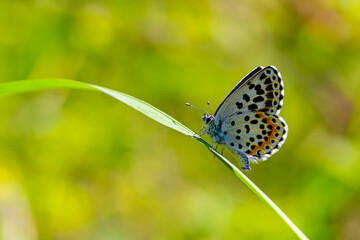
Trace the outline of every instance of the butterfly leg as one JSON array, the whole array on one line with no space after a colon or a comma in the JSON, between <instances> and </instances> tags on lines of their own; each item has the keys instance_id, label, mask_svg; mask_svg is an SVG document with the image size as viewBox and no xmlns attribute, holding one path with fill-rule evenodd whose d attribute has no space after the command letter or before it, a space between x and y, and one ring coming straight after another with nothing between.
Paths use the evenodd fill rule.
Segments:
<instances>
[{"instance_id":1,"label":"butterfly leg","mask_svg":"<svg viewBox=\"0 0 360 240\"><path fill-rule=\"evenodd\" d=\"M204 131L198 136L200 137L206 132Z\"/></svg>"},{"instance_id":2,"label":"butterfly leg","mask_svg":"<svg viewBox=\"0 0 360 240\"><path fill-rule=\"evenodd\" d=\"M236 156L238 156L242 166L241 170L246 171L246 170L250 170L251 169L250 166L250 161L246 154L240 151L235 153L238 155Z\"/></svg>"},{"instance_id":3,"label":"butterfly leg","mask_svg":"<svg viewBox=\"0 0 360 240\"><path fill-rule=\"evenodd\" d=\"M204 128L203 126L201 129L194 134L195 135L202 131ZM204 132L202 132L201 135L198 136L200 136L204 134Z\"/></svg>"},{"instance_id":4,"label":"butterfly leg","mask_svg":"<svg viewBox=\"0 0 360 240\"><path fill-rule=\"evenodd\" d=\"M215 148L215 151L217 151L218 145L218 143ZM214 150L214 146L213 148L214 144L214 140L212 143L212 147ZM214 155L214 159L216 157L215 153Z\"/></svg>"},{"instance_id":5,"label":"butterfly leg","mask_svg":"<svg viewBox=\"0 0 360 240\"><path fill-rule=\"evenodd\" d=\"M221 154L222 156L225 148L225 147L224 145L221 152Z\"/></svg>"}]
</instances>

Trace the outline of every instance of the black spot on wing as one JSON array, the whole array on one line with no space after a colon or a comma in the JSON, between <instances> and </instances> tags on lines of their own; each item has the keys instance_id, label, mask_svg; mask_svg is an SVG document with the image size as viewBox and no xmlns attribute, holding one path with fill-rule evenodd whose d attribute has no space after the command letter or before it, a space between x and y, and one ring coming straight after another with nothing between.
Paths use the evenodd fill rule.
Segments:
<instances>
[{"instance_id":1,"label":"black spot on wing","mask_svg":"<svg viewBox=\"0 0 360 240\"><path fill-rule=\"evenodd\" d=\"M257 90L256 94L259 95L261 95L265 93L266 92L262 89L258 89L260 90Z\"/></svg>"},{"instance_id":2,"label":"black spot on wing","mask_svg":"<svg viewBox=\"0 0 360 240\"><path fill-rule=\"evenodd\" d=\"M271 79L269 78L268 78L263 82L266 84L270 84L271 83Z\"/></svg>"},{"instance_id":3,"label":"black spot on wing","mask_svg":"<svg viewBox=\"0 0 360 240\"><path fill-rule=\"evenodd\" d=\"M271 84L267 86L266 89L268 91L273 90L273 86Z\"/></svg>"},{"instance_id":4,"label":"black spot on wing","mask_svg":"<svg viewBox=\"0 0 360 240\"><path fill-rule=\"evenodd\" d=\"M237 109L238 108L240 109L243 108L243 103L241 102L236 102Z\"/></svg>"},{"instance_id":5,"label":"black spot on wing","mask_svg":"<svg viewBox=\"0 0 360 240\"><path fill-rule=\"evenodd\" d=\"M265 73L262 73L260 76L260 80L262 80L266 78L267 77Z\"/></svg>"},{"instance_id":6,"label":"black spot on wing","mask_svg":"<svg viewBox=\"0 0 360 240\"><path fill-rule=\"evenodd\" d=\"M273 92L270 92L266 94L266 97L270 98L274 98Z\"/></svg>"},{"instance_id":7,"label":"black spot on wing","mask_svg":"<svg viewBox=\"0 0 360 240\"><path fill-rule=\"evenodd\" d=\"M253 110L257 109L259 107L255 104L252 104L248 106L248 108L250 111Z\"/></svg>"},{"instance_id":8,"label":"black spot on wing","mask_svg":"<svg viewBox=\"0 0 360 240\"><path fill-rule=\"evenodd\" d=\"M266 108L267 107L271 107L272 105L272 101L271 100L267 100L265 103Z\"/></svg>"},{"instance_id":9,"label":"black spot on wing","mask_svg":"<svg viewBox=\"0 0 360 240\"><path fill-rule=\"evenodd\" d=\"M252 100L255 102L255 103L264 101L264 97L260 96L257 97Z\"/></svg>"}]
</instances>

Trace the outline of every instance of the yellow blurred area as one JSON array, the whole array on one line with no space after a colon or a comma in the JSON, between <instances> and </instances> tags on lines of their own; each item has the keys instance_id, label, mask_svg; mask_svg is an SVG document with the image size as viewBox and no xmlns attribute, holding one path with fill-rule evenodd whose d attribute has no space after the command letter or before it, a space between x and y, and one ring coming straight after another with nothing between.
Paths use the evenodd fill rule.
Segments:
<instances>
[{"instance_id":1,"label":"yellow blurred area","mask_svg":"<svg viewBox=\"0 0 360 240\"><path fill-rule=\"evenodd\" d=\"M38 239L37 230L35 224L34 218L26 195L17 180L9 170L1 166L0 171L0 199L1 229L2 239Z\"/></svg>"},{"instance_id":2,"label":"yellow blurred area","mask_svg":"<svg viewBox=\"0 0 360 240\"><path fill-rule=\"evenodd\" d=\"M289 136L279 152L266 161L255 165L245 174L276 203L310 239L360 239L360 29L360 2L355 0L336 1L314 0L269 1L251 0L238 1L224 0L179 1L145 0L139 1L1 0L0 5L0 82L33 78L67 78L115 89L149 102L195 131L201 128L201 112L185 107L186 102L207 110L207 100L215 108L242 77L259 65L274 65L281 72L285 87L285 97L281 115L289 125ZM189 138L159 124L117 101L99 93L60 89L9 96L0 98L0 239L270 239L297 239L282 220L202 146ZM225 157L237 162L226 150Z\"/></svg>"}]
</instances>

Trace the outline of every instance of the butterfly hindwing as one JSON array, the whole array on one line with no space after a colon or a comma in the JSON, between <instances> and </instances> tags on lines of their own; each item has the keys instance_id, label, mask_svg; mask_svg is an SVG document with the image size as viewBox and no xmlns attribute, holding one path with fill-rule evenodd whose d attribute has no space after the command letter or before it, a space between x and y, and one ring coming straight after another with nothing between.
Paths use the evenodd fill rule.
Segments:
<instances>
[{"instance_id":1,"label":"butterfly hindwing","mask_svg":"<svg viewBox=\"0 0 360 240\"><path fill-rule=\"evenodd\" d=\"M265 160L279 149L286 139L288 129L284 119L274 114L260 111L258 112L250 112L246 114L238 115L234 115L228 118L223 124L222 128L226 133L226 145L234 151L238 152L240 151L247 154L252 160Z\"/></svg>"},{"instance_id":2,"label":"butterfly hindwing","mask_svg":"<svg viewBox=\"0 0 360 240\"><path fill-rule=\"evenodd\" d=\"M278 115L280 112L283 102L284 93L281 75L276 68L272 66L269 66L264 68L260 67L256 68L243 79L230 93L223 101L215 113L215 118L218 122L222 122L227 118L236 114L239 115L250 112L259 111L271 113Z\"/></svg>"}]
</instances>

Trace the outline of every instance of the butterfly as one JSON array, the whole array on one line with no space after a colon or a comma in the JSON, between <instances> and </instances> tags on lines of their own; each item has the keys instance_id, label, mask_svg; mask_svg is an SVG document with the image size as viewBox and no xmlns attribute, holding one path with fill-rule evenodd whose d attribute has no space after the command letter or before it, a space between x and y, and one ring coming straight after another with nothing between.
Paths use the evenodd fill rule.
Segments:
<instances>
[{"instance_id":1,"label":"butterfly","mask_svg":"<svg viewBox=\"0 0 360 240\"><path fill-rule=\"evenodd\" d=\"M213 115L206 112L187 103L187 105L205 112L202 118L204 125L198 132L203 132L198 136L202 136L205 133L211 137L213 142L212 147L216 143L230 149L239 159L242 166L242 170L250 170L250 162L263 161L278 151L287 137L288 127L285 121L279 115L281 108L283 104L284 92L283 82L280 74L274 66L269 66L265 67L259 66L246 75L231 91L222 102Z\"/></svg>"}]
</instances>

